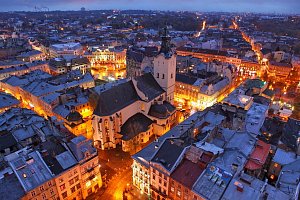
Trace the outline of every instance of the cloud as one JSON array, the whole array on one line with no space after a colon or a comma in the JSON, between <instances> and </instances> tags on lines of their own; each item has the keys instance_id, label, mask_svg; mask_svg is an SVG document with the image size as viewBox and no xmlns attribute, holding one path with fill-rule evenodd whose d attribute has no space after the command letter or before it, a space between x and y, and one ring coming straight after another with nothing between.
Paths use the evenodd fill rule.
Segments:
<instances>
[{"instance_id":1,"label":"cloud","mask_svg":"<svg viewBox=\"0 0 300 200\"><path fill-rule=\"evenodd\" d=\"M61 9L62 10L77 10L85 6L88 9L140 9L171 10L214 11L223 11L260 12L269 12L300 13L300 0L9 0L11 1L5 0L1 0L1 6L0 10L4 11L19 10L33 10L35 6L40 7L47 7L51 10Z\"/></svg>"}]
</instances>

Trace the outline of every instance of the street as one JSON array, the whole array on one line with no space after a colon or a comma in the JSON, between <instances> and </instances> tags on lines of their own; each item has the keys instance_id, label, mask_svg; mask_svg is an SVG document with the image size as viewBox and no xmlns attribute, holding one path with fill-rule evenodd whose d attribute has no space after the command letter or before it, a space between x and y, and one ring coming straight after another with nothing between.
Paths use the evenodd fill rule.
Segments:
<instances>
[{"instance_id":1,"label":"street","mask_svg":"<svg viewBox=\"0 0 300 200\"><path fill-rule=\"evenodd\" d=\"M97 200L121 200L125 199L140 200L147 199L147 196L145 194L141 194L132 184L132 171L131 167L132 163L132 159L129 153L126 153L121 150L121 147L116 149L108 150L104 151L102 150L98 150L99 158L101 166L101 172L103 184L102 188L95 194L91 195L88 199L92 200L96 199ZM127 192L123 194L125 191L125 189Z\"/></svg>"}]
</instances>

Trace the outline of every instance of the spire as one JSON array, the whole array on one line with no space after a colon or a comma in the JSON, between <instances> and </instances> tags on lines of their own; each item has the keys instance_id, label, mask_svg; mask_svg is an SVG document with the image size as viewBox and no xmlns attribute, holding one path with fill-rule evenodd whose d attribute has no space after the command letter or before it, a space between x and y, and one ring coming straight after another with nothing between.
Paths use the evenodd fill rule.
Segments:
<instances>
[{"instance_id":1,"label":"spire","mask_svg":"<svg viewBox=\"0 0 300 200\"><path fill-rule=\"evenodd\" d=\"M171 38L168 34L168 31L167 26L165 26L162 32L162 41L161 48L159 53L164 53L166 57L167 55L168 57L172 55L171 44L170 46Z\"/></svg>"}]
</instances>

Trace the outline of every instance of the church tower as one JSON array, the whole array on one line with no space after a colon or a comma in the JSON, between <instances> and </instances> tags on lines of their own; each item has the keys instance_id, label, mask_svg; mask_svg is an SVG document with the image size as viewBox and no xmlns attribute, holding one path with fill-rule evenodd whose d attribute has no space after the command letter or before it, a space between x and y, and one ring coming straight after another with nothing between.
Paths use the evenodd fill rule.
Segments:
<instances>
[{"instance_id":1,"label":"church tower","mask_svg":"<svg viewBox=\"0 0 300 200\"><path fill-rule=\"evenodd\" d=\"M161 87L166 91L167 95L166 100L173 104L174 102L175 81L176 73L176 55L173 51L172 53L171 44L171 38L168 34L168 31L166 26L163 31L161 48L158 55L155 57L153 62L154 66L153 69L154 77Z\"/></svg>"}]
</instances>

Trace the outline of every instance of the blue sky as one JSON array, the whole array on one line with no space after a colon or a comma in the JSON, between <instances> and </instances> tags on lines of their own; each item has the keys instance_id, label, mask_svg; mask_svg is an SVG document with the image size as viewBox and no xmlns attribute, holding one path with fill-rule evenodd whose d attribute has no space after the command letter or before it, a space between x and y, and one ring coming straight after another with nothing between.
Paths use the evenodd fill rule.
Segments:
<instances>
[{"instance_id":1,"label":"blue sky","mask_svg":"<svg viewBox=\"0 0 300 200\"><path fill-rule=\"evenodd\" d=\"M296 13L300 14L300 0L0 0L0 11L7 11L22 10L33 11L35 6L42 7L47 7L51 10L78 10L82 7L89 9L134 9L157 10L179 10L202 11L233 11L246 12L287 13Z\"/></svg>"}]
</instances>

